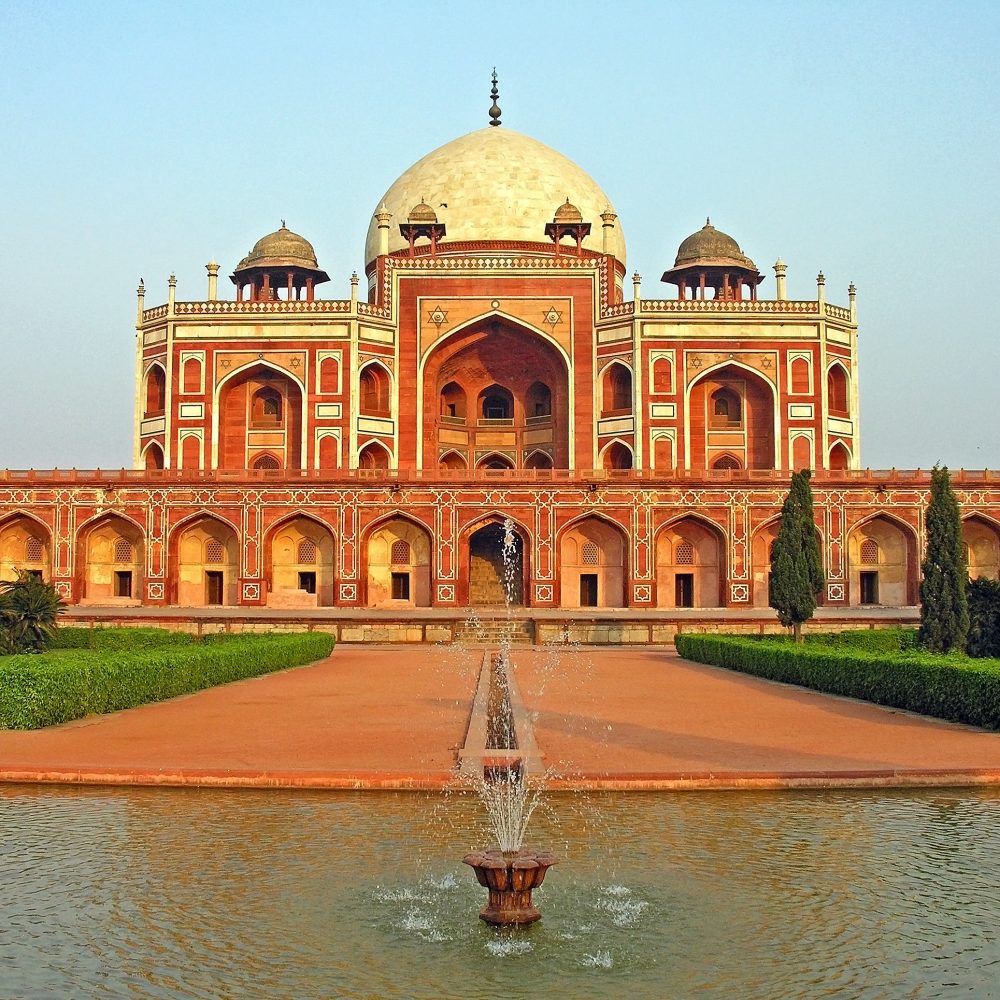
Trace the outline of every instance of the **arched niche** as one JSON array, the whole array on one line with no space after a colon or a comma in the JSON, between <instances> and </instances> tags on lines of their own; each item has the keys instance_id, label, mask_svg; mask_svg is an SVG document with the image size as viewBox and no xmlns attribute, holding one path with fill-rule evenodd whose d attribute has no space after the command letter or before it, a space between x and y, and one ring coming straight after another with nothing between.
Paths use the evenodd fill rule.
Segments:
<instances>
[{"instance_id":1,"label":"arched niche","mask_svg":"<svg viewBox=\"0 0 1000 1000\"><path fill-rule=\"evenodd\" d=\"M358 469L373 471L378 470L388 470L390 466L390 455L386 448L376 441L371 441L362 448L358 456Z\"/></svg>"},{"instance_id":2,"label":"arched niche","mask_svg":"<svg viewBox=\"0 0 1000 1000\"><path fill-rule=\"evenodd\" d=\"M389 416L391 412L391 377L386 368L378 362L369 362L359 371L359 411L362 415L381 416Z\"/></svg>"},{"instance_id":3,"label":"arched niche","mask_svg":"<svg viewBox=\"0 0 1000 1000\"><path fill-rule=\"evenodd\" d=\"M625 539L622 530L597 517L588 517L571 525L563 534L560 541L560 606L564 608L609 607L621 608L625 606Z\"/></svg>"},{"instance_id":4,"label":"arched niche","mask_svg":"<svg viewBox=\"0 0 1000 1000\"><path fill-rule=\"evenodd\" d=\"M265 570L268 581L267 603L268 607L289 608L331 606L334 602L334 536L330 529L311 518L300 516L282 522L270 530L265 541Z\"/></svg>"},{"instance_id":5,"label":"arched niche","mask_svg":"<svg viewBox=\"0 0 1000 1000\"><path fill-rule=\"evenodd\" d=\"M969 579L975 579L981 577L994 580L1000 579L1000 528L993 522L975 515L963 519L961 526L963 542L967 548L966 553Z\"/></svg>"},{"instance_id":6,"label":"arched niche","mask_svg":"<svg viewBox=\"0 0 1000 1000\"><path fill-rule=\"evenodd\" d=\"M851 464L850 453L843 443L837 442L831 447L829 455L829 469L838 471L849 469Z\"/></svg>"},{"instance_id":7,"label":"arched niche","mask_svg":"<svg viewBox=\"0 0 1000 1000\"><path fill-rule=\"evenodd\" d=\"M77 553L82 555L82 571L78 571L81 583L79 603L83 605L111 605L134 606L141 604L145 561L145 541L143 532L133 521L115 514L108 514L83 526L78 534Z\"/></svg>"},{"instance_id":8,"label":"arched niche","mask_svg":"<svg viewBox=\"0 0 1000 1000\"><path fill-rule=\"evenodd\" d=\"M844 418L849 418L850 393L849 376L846 370L839 362L835 362L829 368L827 374L827 398L828 408L831 415Z\"/></svg>"},{"instance_id":9,"label":"arched niche","mask_svg":"<svg viewBox=\"0 0 1000 1000\"><path fill-rule=\"evenodd\" d=\"M467 395L465 390L459 382L453 380L443 386L440 393L440 415L448 420L457 424L464 424L467 416Z\"/></svg>"},{"instance_id":10,"label":"arched niche","mask_svg":"<svg viewBox=\"0 0 1000 1000\"><path fill-rule=\"evenodd\" d=\"M514 467L514 462L510 456L498 453L493 453L482 457L477 463L477 468L482 470L497 471L512 470Z\"/></svg>"},{"instance_id":11,"label":"arched niche","mask_svg":"<svg viewBox=\"0 0 1000 1000\"><path fill-rule=\"evenodd\" d=\"M159 444L155 441L147 445L142 454L143 461L143 465L146 470L162 470L164 467L164 458L163 451Z\"/></svg>"},{"instance_id":12,"label":"arched niche","mask_svg":"<svg viewBox=\"0 0 1000 1000\"><path fill-rule=\"evenodd\" d=\"M206 515L176 528L171 538L173 574L172 582L177 605L191 607L235 605L237 601L240 554L239 540L235 528L219 519Z\"/></svg>"},{"instance_id":13,"label":"arched niche","mask_svg":"<svg viewBox=\"0 0 1000 1000\"><path fill-rule=\"evenodd\" d=\"M603 372L601 383L602 388L601 399L601 417L607 417L619 415L627 415L632 412L633 394L633 379L631 370L625 365L619 362L613 362Z\"/></svg>"},{"instance_id":14,"label":"arched niche","mask_svg":"<svg viewBox=\"0 0 1000 1000\"><path fill-rule=\"evenodd\" d=\"M513 424L514 416L514 400L513 393L504 386L495 383L480 390L477 403L478 419L496 424L500 422Z\"/></svg>"},{"instance_id":15,"label":"arched niche","mask_svg":"<svg viewBox=\"0 0 1000 1000\"><path fill-rule=\"evenodd\" d=\"M184 362L182 370L182 380L183 392L186 394L199 394L202 390L202 362L199 358L189 357Z\"/></svg>"},{"instance_id":16,"label":"arched niche","mask_svg":"<svg viewBox=\"0 0 1000 1000\"><path fill-rule=\"evenodd\" d=\"M302 390L298 383L288 375L265 364L257 364L239 372L224 382L219 391L218 416L219 445L218 464L221 469L250 469L261 455L270 454L278 459L280 468L301 468L302 450Z\"/></svg>"},{"instance_id":17,"label":"arched niche","mask_svg":"<svg viewBox=\"0 0 1000 1000\"><path fill-rule=\"evenodd\" d=\"M656 557L657 603L659 607L723 607L722 591L725 579L725 539L719 529L698 518L687 517L671 523L660 530L656 537L655 549Z\"/></svg>"},{"instance_id":18,"label":"arched niche","mask_svg":"<svg viewBox=\"0 0 1000 1000\"><path fill-rule=\"evenodd\" d=\"M166 405L166 375L162 366L158 364L152 364L145 374L144 399L144 416L148 418L164 414Z\"/></svg>"},{"instance_id":19,"label":"arched niche","mask_svg":"<svg viewBox=\"0 0 1000 1000\"><path fill-rule=\"evenodd\" d=\"M601 457L602 468L606 470L627 470L632 469L634 464L632 450L622 442L615 441L605 448Z\"/></svg>"},{"instance_id":20,"label":"arched niche","mask_svg":"<svg viewBox=\"0 0 1000 1000\"><path fill-rule=\"evenodd\" d=\"M876 605L895 607L910 606L916 603L916 592L918 576L916 543L912 531L893 519L879 515L852 529L848 538L849 604L853 606Z\"/></svg>"},{"instance_id":21,"label":"arched niche","mask_svg":"<svg viewBox=\"0 0 1000 1000\"><path fill-rule=\"evenodd\" d=\"M810 363L806 358L798 357L791 360L790 370L791 380L791 393L801 395L808 394L810 390Z\"/></svg>"},{"instance_id":22,"label":"arched niche","mask_svg":"<svg viewBox=\"0 0 1000 1000\"><path fill-rule=\"evenodd\" d=\"M552 457L546 452L539 450L535 450L526 458L524 463L525 469L532 470L548 470L553 468L553 464Z\"/></svg>"},{"instance_id":23,"label":"arched niche","mask_svg":"<svg viewBox=\"0 0 1000 1000\"><path fill-rule=\"evenodd\" d=\"M366 545L367 569L367 603L369 607L428 607L431 603L431 535L425 528L406 518L397 517L380 524L369 533Z\"/></svg>"},{"instance_id":24,"label":"arched niche","mask_svg":"<svg viewBox=\"0 0 1000 1000\"><path fill-rule=\"evenodd\" d=\"M741 468L754 469L775 469L775 426L774 391L770 384L756 372L736 364L729 364L709 371L690 386L688 401L690 417L691 466L694 471L715 468L717 460L724 455L730 455L738 461Z\"/></svg>"},{"instance_id":25,"label":"arched niche","mask_svg":"<svg viewBox=\"0 0 1000 1000\"><path fill-rule=\"evenodd\" d=\"M0 522L0 580L7 581L17 580L19 572L26 572L46 581L51 580L51 536L48 528L31 517L17 515Z\"/></svg>"}]
</instances>

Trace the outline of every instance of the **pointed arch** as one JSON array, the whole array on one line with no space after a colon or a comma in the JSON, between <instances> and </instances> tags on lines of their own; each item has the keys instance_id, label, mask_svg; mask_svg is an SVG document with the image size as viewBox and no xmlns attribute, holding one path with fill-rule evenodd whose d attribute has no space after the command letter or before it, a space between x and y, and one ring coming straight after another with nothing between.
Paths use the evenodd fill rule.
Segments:
<instances>
[{"instance_id":1,"label":"pointed arch","mask_svg":"<svg viewBox=\"0 0 1000 1000\"><path fill-rule=\"evenodd\" d=\"M142 464L147 471L161 470L164 469L164 453L162 447L157 440L152 440L145 445L140 454Z\"/></svg>"},{"instance_id":2,"label":"pointed arch","mask_svg":"<svg viewBox=\"0 0 1000 1000\"><path fill-rule=\"evenodd\" d=\"M162 362L157 360L151 363L145 370L143 380L144 418L149 418L164 415L166 407L166 370Z\"/></svg>"},{"instance_id":3,"label":"pointed arch","mask_svg":"<svg viewBox=\"0 0 1000 1000\"><path fill-rule=\"evenodd\" d=\"M613 359L599 371L599 383L601 387L601 400L600 411L602 417L631 414L633 409L634 391L634 374L632 368L621 359Z\"/></svg>"},{"instance_id":4,"label":"pointed arch","mask_svg":"<svg viewBox=\"0 0 1000 1000\"><path fill-rule=\"evenodd\" d=\"M392 468L392 455L388 447L380 441L372 439L368 441L359 449L357 469L369 471L387 470Z\"/></svg>"},{"instance_id":5,"label":"pointed arch","mask_svg":"<svg viewBox=\"0 0 1000 1000\"><path fill-rule=\"evenodd\" d=\"M918 554L918 537L916 531L903 520L886 511L876 511L852 526L847 536L847 557L850 605L913 606L916 602L919 577ZM877 552L877 562L865 561L870 552ZM877 548L865 543L874 542Z\"/></svg>"},{"instance_id":6,"label":"pointed arch","mask_svg":"<svg viewBox=\"0 0 1000 1000\"><path fill-rule=\"evenodd\" d=\"M494 510L477 517L461 530L458 541L459 578L461 598L474 606L503 605L505 569L503 565L501 545L503 541L505 523L509 521L515 537L514 558L510 579L513 585L512 604L519 605L526 602L528 582L531 578L530 567L533 539L530 529L518 519L503 512Z\"/></svg>"},{"instance_id":7,"label":"pointed arch","mask_svg":"<svg viewBox=\"0 0 1000 1000\"><path fill-rule=\"evenodd\" d=\"M828 466L829 470L848 470L851 466L851 452L843 441L838 441L833 444L829 451Z\"/></svg>"},{"instance_id":8,"label":"pointed arch","mask_svg":"<svg viewBox=\"0 0 1000 1000\"><path fill-rule=\"evenodd\" d=\"M514 469L514 463L510 456L499 452L491 452L479 458L476 464L477 470L500 471L508 471Z\"/></svg>"},{"instance_id":9,"label":"pointed arch","mask_svg":"<svg viewBox=\"0 0 1000 1000\"><path fill-rule=\"evenodd\" d=\"M963 517L961 523L961 537L967 548L968 573L970 580L982 577L993 580L1000 579L1000 525L993 519L977 511Z\"/></svg>"},{"instance_id":10,"label":"pointed arch","mask_svg":"<svg viewBox=\"0 0 1000 1000\"><path fill-rule=\"evenodd\" d=\"M596 513L588 513L572 520L557 535L560 571L560 606L566 608L599 607L625 607L626 554L628 547L628 536L621 526L609 518Z\"/></svg>"},{"instance_id":11,"label":"pointed arch","mask_svg":"<svg viewBox=\"0 0 1000 1000\"><path fill-rule=\"evenodd\" d=\"M709 519L693 512L687 512L671 519L657 529L654 535L654 546L657 586L657 606L662 607L724 607L723 589L726 579L727 536L722 528Z\"/></svg>"},{"instance_id":12,"label":"pointed arch","mask_svg":"<svg viewBox=\"0 0 1000 1000\"><path fill-rule=\"evenodd\" d=\"M516 317L500 310L492 310L466 320L432 343L424 352L421 362L421 367L430 354L447 341L469 330L480 326L491 321L499 321L524 330L539 337L559 353L568 371L571 367L571 360L565 348L548 332L520 317Z\"/></svg>"},{"instance_id":13,"label":"pointed arch","mask_svg":"<svg viewBox=\"0 0 1000 1000\"><path fill-rule=\"evenodd\" d=\"M525 459L524 464L524 468L528 470L548 470L553 468L553 462L552 457L546 450L538 448L532 451Z\"/></svg>"},{"instance_id":14,"label":"pointed arch","mask_svg":"<svg viewBox=\"0 0 1000 1000\"><path fill-rule=\"evenodd\" d=\"M366 602L368 607L426 607L431 605L433 538L431 529L416 518L402 512L394 512L374 520L362 533L363 572L366 583Z\"/></svg>"},{"instance_id":15,"label":"pointed arch","mask_svg":"<svg viewBox=\"0 0 1000 1000\"><path fill-rule=\"evenodd\" d=\"M461 453L453 449L445 452L439 457L439 469L447 469L455 471L466 470L468 467L466 459Z\"/></svg>"},{"instance_id":16,"label":"pointed arch","mask_svg":"<svg viewBox=\"0 0 1000 1000\"><path fill-rule=\"evenodd\" d=\"M765 608L770 606L770 596L771 550L780 528L781 516L778 512L757 527L752 533L749 547L752 583L752 592L751 597L754 607ZM820 526L814 526L824 571L826 572L826 550ZM818 600L819 605L824 604L824 593L821 593Z\"/></svg>"},{"instance_id":17,"label":"pointed arch","mask_svg":"<svg viewBox=\"0 0 1000 1000\"><path fill-rule=\"evenodd\" d=\"M827 404L830 415L846 418L850 417L850 372L841 361L835 360L827 368Z\"/></svg>"},{"instance_id":18,"label":"pointed arch","mask_svg":"<svg viewBox=\"0 0 1000 1000\"><path fill-rule=\"evenodd\" d=\"M620 438L615 438L601 449L599 456L599 466L606 470L628 470L634 468L634 456L631 446Z\"/></svg>"},{"instance_id":19,"label":"pointed arch","mask_svg":"<svg viewBox=\"0 0 1000 1000\"><path fill-rule=\"evenodd\" d=\"M0 518L0 580L16 580L19 572L27 572L40 577L44 580L50 580L52 573L52 531L39 517L27 512L15 512Z\"/></svg>"},{"instance_id":20,"label":"pointed arch","mask_svg":"<svg viewBox=\"0 0 1000 1000\"><path fill-rule=\"evenodd\" d=\"M358 372L358 412L362 415L387 417L392 415L392 400L393 378L392 372L386 364L376 359L367 359Z\"/></svg>"},{"instance_id":21,"label":"pointed arch","mask_svg":"<svg viewBox=\"0 0 1000 1000\"><path fill-rule=\"evenodd\" d=\"M263 537L264 574L267 585L267 606L283 608L330 606L334 604L334 588L336 537L335 529L321 518L302 511L294 511L284 515L267 528Z\"/></svg>"},{"instance_id":22,"label":"pointed arch","mask_svg":"<svg viewBox=\"0 0 1000 1000\"><path fill-rule=\"evenodd\" d=\"M172 603L184 606L236 605L237 601L237 586L240 566L241 536L238 527L219 514L202 510L187 516L172 527L168 536L168 546Z\"/></svg>"},{"instance_id":23,"label":"pointed arch","mask_svg":"<svg viewBox=\"0 0 1000 1000\"><path fill-rule=\"evenodd\" d=\"M119 605L133 606L141 604L146 558L146 542L144 526L130 516L118 511L104 511L87 519L77 528L75 550L77 563L76 573L78 600L81 605Z\"/></svg>"}]
</instances>

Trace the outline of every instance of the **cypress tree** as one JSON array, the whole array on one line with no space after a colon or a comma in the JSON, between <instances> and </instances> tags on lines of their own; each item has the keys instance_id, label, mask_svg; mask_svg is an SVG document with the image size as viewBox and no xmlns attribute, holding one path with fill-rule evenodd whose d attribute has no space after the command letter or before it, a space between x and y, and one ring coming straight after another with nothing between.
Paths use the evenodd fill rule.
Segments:
<instances>
[{"instance_id":1,"label":"cypress tree","mask_svg":"<svg viewBox=\"0 0 1000 1000\"><path fill-rule=\"evenodd\" d=\"M936 465L932 472L930 499L925 521L927 545L922 567L922 579L920 587L921 614L920 643L929 651L942 653L964 649L969 626L969 615L966 590L967 572L962 544L959 506L951 487L948 469Z\"/></svg>"},{"instance_id":2,"label":"cypress tree","mask_svg":"<svg viewBox=\"0 0 1000 1000\"><path fill-rule=\"evenodd\" d=\"M801 624L813 616L825 580L819 546L816 535L809 469L793 473L789 492L782 508L779 532L773 546L769 603L776 611L782 625L793 628L796 643L802 642Z\"/></svg>"}]
</instances>

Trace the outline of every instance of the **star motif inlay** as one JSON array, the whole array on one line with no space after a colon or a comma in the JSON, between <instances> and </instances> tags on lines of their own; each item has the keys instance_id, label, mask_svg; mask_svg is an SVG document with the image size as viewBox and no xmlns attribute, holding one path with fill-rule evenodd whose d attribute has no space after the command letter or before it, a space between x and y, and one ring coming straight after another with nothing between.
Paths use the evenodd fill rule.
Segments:
<instances>
[{"instance_id":1,"label":"star motif inlay","mask_svg":"<svg viewBox=\"0 0 1000 1000\"><path fill-rule=\"evenodd\" d=\"M300 358L295 357L290 360L290 365L293 369L301 367L302 362Z\"/></svg>"},{"instance_id":2,"label":"star motif inlay","mask_svg":"<svg viewBox=\"0 0 1000 1000\"><path fill-rule=\"evenodd\" d=\"M447 317L448 313L439 306L435 306L435 308L429 312L429 320L435 324L439 331L443 324L447 321Z\"/></svg>"},{"instance_id":3,"label":"star motif inlay","mask_svg":"<svg viewBox=\"0 0 1000 1000\"><path fill-rule=\"evenodd\" d=\"M552 328L560 323L562 318L561 312L554 307L548 307L550 308L543 313L543 321Z\"/></svg>"},{"instance_id":4,"label":"star motif inlay","mask_svg":"<svg viewBox=\"0 0 1000 1000\"><path fill-rule=\"evenodd\" d=\"M232 363L230 359L225 359L221 361L221 366L224 370L230 368Z\"/></svg>"},{"instance_id":5,"label":"star motif inlay","mask_svg":"<svg viewBox=\"0 0 1000 1000\"><path fill-rule=\"evenodd\" d=\"M773 362L772 358L768 357L764 357L761 362L761 366L765 369L769 369L773 366Z\"/></svg>"},{"instance_id":6,"label":"star motif inlay","mask_svg":"<svg viewBox=\"0 0 1000 1000\"><path fill-rule=\"evenodd\" d=\"M702 359L698 356L695 356L690 359L690 365L696 368L700 368L703 363Z\"/></svg>"}]
</instances>

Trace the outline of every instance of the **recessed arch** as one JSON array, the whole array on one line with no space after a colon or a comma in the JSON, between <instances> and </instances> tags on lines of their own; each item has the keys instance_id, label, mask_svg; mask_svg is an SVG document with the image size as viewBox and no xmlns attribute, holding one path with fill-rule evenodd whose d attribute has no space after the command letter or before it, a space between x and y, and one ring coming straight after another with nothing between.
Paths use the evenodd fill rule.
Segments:
<instances>
[{"instance_id":1,"label":"recessed arch","mask_svg":"<svg viewBox=\"0 0 1000 1000\"><path fill-rule=\"evenodd\" d=\"M237 587L240 564L240 535L238 529L229 521L217 514L202 511L190 515L173 526L168 537L169 562L171 569L171 590L174 603L183 606L235 605L237 601Z\"/></svg>"},{"instance_id":2,"label":"recessed arch","mask_svg":"<svg viewBox=\"0 0 1000 1000\"><path fill-rule=\"evenodd\" d=\"M392 468L392 456L390 451L382 442L375 440L370 440L361 447L358 454L358 469L367 471L386 470Z\"/></svg>"},{"instance_id":3,"label":"recessed arch","mask_svg":"<svg viewBox=\"0 0 1000 1000\"><path fill-rule=\"evenodd\" d=\"M439 461L439 468L457 471L462 470L466 470L468 467L466 459L462 454L455 450L449 450L440 456Z\"/></svg>"},{"instance_id":4,"label":"recessed arch","mask_svg":"<svg viewBox=\"0 0 1000 1000\"><path fill-rule=\"evenodd\" d=\"M752 534L749 548L750 554L752 585L752 592L751 596L754 608L766 608L770 606L770 597L771 551L780 529L781 515L777 514L757 527ZM817 525L815 531L823 566L826 573L825 545L821 530ZM824 602L824 595L822 591L817 601L821 606Z\"/></svg>"},{"instance_id":5,"label":"recessed arch","mask_svg":"<svg viewBox=\"0 0 1000 1000\"><path fill-rule=\"evenodd\" d=\"M557 535L557 549L560 561L560 606L566 608L601 607L625 607L626 554L628 547L627 532L612 519L599 514L591 513L578 517L563 527Z\"/></svg>"},{"instance_id":6,"label":"recessed arch","mask_svg":"<svg viewBox=\"0 0 1000 1000\"><path fill-rule=\"evenodd\" d=\"M160 361L154 361L144 371L143 382L144 417L148 418L163 415L166 408L166 369Z\"/></svg>"},{"instance_id":7,"label":"recessed arch","mask_svg":"<svg viewBox=\"0 0 1000 1000\"><path fill-rule=\"evenodd\" d=\"M362 536L362 549L365 561L366 602L369 607L428 607L431 603L432 558L433 550L431 530L415 518L396 512L377 520L367 527Z\"/></svg>"},{"instance_id":8,"label":"recessed arch","mask_svg":"<svg viewBox=\"0 0 1000 1000\"><path fill-rule=\"evenodd\" d=\"M600 410L602 417L632 414L634 396L634 374L632 368L621 359L614 359L599 370L599 382L601 389Z\"/></svg>"},{"instance_id":9,"label":"recessed arch","mask_svg":"<svg viewBox=\"0 0 1000 1000\"><path fill-rule=\"evenodd\" d=\"M631 446L620 438L616 438L603 447L599 455L599 466L606 470L628 470L634 468L634 456Z\"/></svg>"},{"instance_id":10,"label":"recessed arch","mask_svg":"<svg viewBox=\"0 0 1000 1000\"><path fill-rule=\"evenodd\" d=\"M977 512L964 517L961 522L961 537L967 547L968 573L971 580L981 577L994 580L1000 579L1000 525L995 520Z\"/></svg>"},{"instance_id":11,"label":"recessed arch","mask_svg":"<svg viewBox=\"0 0 1000 1000\"><path fill-rule=\"evenodd\" d=\"M827 405L831 415L847 418L850 414L850 373L843 363L836 359L827 369Z\"/></svg>"},{"instance_id":12,"label":"recessed arch","mask_svg":"<svg viewBox=\"0 0 1000 1000\"><path fill-rule=\"evenodd\" d=\"M524 468L528 470L548 470L553 468L553 463L552 456L546 451L542 449L534 449L525 459L524 464Z\"/></svg>"},{"instance_id":13,"label":"recessed arch","mask_svg":"<svg viewBox=\"0 0 1000 1000\"><path fill-rule=\"evenodd\" d=\"M421 368L432 353L447 342L467 332L498 321L537 336L544 341L559 354L568 371L571 365L571 360L566 350L551 334L519 317L495 310L468 319L429 345L421 360Z\"/></svg>"},{"instance_id":14,"label":"recessed arch","mask_svg":"<svg viewBox=\"0 0 1000 1000\"><path fill-rule=\"evenodd\" d=\"M77 528L75 549L77 560L76 572L78 601L81 605L140 605L143 592L146 542L144 528L133 518L117 511L106 511L89 518Z\"/></svg>"},{"instance_id":15,"label":"recessed arch","mask_svg":"<svg viewBox=\"0 0 1000 1000\"><path fill-rule=\"evenodd\" d=\"M508 455L498 452L494 452L483 456L477 461L476 466L477 469L492 471L508 471L514 469L514 463L512 458Z\"/></svg>"},{"instance_id":16,"label":"recessed arch","mask_svg":"<svg viewBox=\"0 0 1000 1000\"><path fill-rule=\"evenodd\" d=\"M850 469L851 465L851 455L850 451L842 441L837 441L830 449L829 453L828 468L837 471Z\"/></svg>"},{"instance_id":17,"label":"recessed arch","mask_svg":"<svg viewBox=\"0 0 1000 1000\"><path fill-rule=\"evenodd\" d=\"M335 532L331 526L319 518L302 512L291 512L270 526L264 536L264 571L267 582L267 603L269 607L292 608L330 606L334 603Z\"/></svg>"},{"instance_id":18,"label":"recessed arch","mask_svg":"<svg viewBox=\"0 0 1000 1000\"><path fill-rule=\"evenodd\" d=\"M140 454L141 463L147 471L164 470L164 454L163 449L159 443L155 440L147 443L142 450Z\"/></svg>"},{"instance_id":19,"label":"recessed arch","mask_svg":"<svg viewBox=\"0 0 1000 1000\"><path fill-rule=\"evenodd\" d=\"M886 512L878 512L865 518L851 528L847 538L847 557L850 605L911 606L915 604L919 577L917 536L915 530L904 521Z\"/></svg>"},{"instance_id":20,"label":"recessed arch","mask_svg":"<svg viewBox=\"0 0 1000 1000\"><path fill-rule=\"evenodd\" d=\"M26 572L47 581L51 579L52 567L52 536L50 528L40 519L26 512L15 512L0 519L0 580L8 581L16 580L19 572Z\"/></svg>"},{"instance_id":21,"label":"recessed arch","mask_svg":"<svg viewBox=\"0 0 1000 1000\"><path fill-rule=\"evenodd\" d=\"M519 520L498 510L481 515L461 530L459 537L460 584L463 599L473 607L503 605L506 586L502 548L508 521L514 536L513 560L509 577L512 606L524 604L530 577L530 559L532 548L532 532Z\"/></svg>"},{"instance_id":22,"label":"recessed arch","mask_svg":"<svg viewBox=\"0 0 1000 1000\"><path fill-rule=\"evenodd\" d=\"M378 359L367 359L358 371L358 412L362 415L389 417L392 413L392 400L393 374L387 365Z\"/></svg>"},{"instance_id":23,"label":"recessed arch","mask_svg":"<svg viewBox=\"0 0 1000 1000\"><path fill-rule=\"evenodd\" d=\"M662 607L720 607L724 605L723 593L726 577L726 533L709 519L688 512L672 519L657 529L654 538L654 546L657 586L657 606Z\"/></svg>"}]
</instances>

